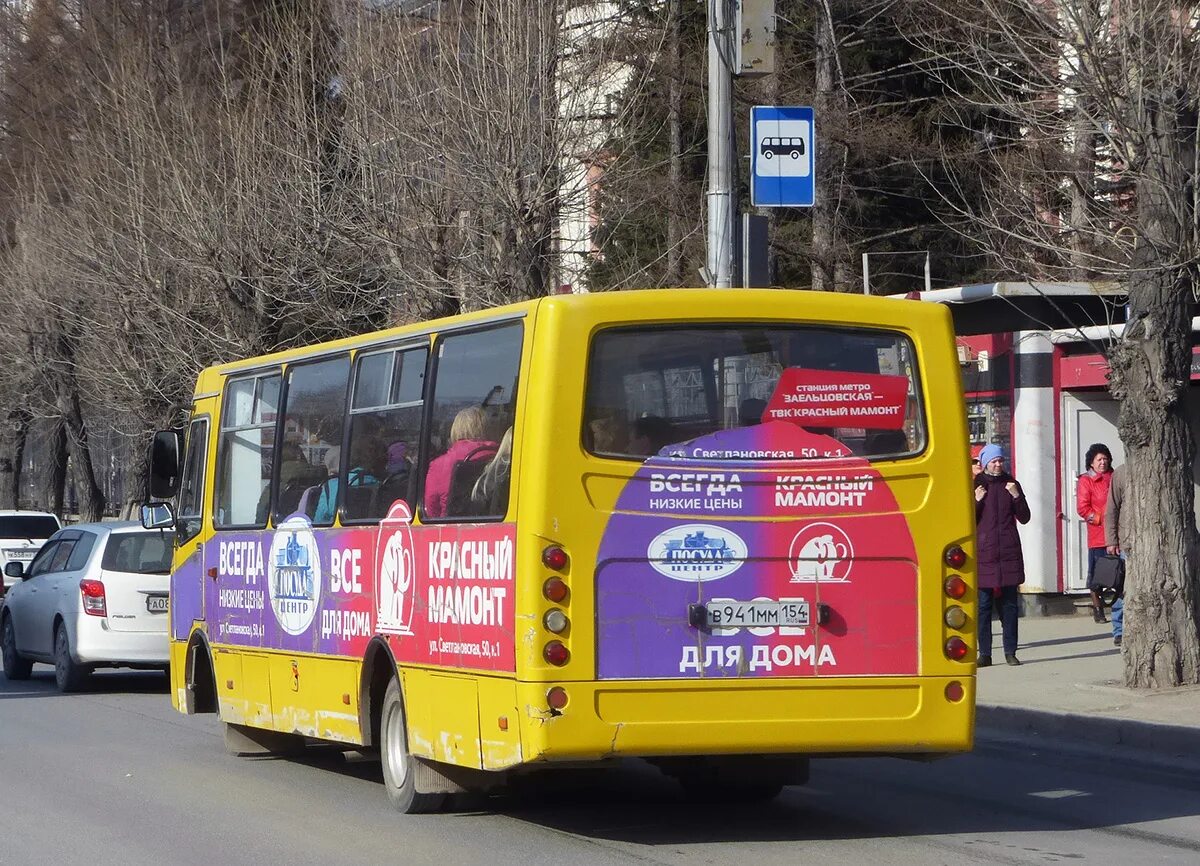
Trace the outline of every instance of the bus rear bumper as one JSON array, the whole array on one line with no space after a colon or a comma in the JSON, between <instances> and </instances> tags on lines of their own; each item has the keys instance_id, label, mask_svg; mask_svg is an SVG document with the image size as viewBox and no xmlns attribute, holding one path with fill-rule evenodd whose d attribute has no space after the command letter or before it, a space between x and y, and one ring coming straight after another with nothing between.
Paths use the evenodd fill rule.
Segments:
<instances>
[{"instance_id":1,"label":"bus rear bumper","mask_svg":"<svg viewBox=\"0 0 1200 866\"><path fill-rule=\"evenodd\" d=\"M597 760L609 757L652 757L747 754L862 755L866 754L935 755L969 751L973 745L975 679L968 676L948 677L706 682L642 681L558 684L567 692L568 702L559 715L546 708L547 684L517 683L522 715L522 744L525 761ZM957 702L947 698L946 689L952 681L961 684L963 695Z\"/></svg>"}]
</instances>

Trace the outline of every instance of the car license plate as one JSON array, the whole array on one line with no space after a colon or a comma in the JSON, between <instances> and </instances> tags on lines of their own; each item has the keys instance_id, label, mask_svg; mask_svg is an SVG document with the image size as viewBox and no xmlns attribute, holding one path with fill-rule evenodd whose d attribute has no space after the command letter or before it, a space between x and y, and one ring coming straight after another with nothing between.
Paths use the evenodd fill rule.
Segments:
<instances>
[{"instance_id":1,"label":"car license plate","mask_svg":"<svg viewBox=\"0 0 1200 866\"><path fill-rule=\"evenodd\" d=\"M152 594L147 597L146 602L147 610L152 613L166 613L168 609L168 595L164 594Z\"/></svg>"},{"instance_id":2,"label":"car license plate","mask_svg":"<svg viewBox=\"0 0 1200 866\"><path fill-rule=\"evenodd\" d=\"M6 554L9 559L22 560L31 560L35 555L37 551L30 549L6 550Z\"/></svg>"},{"instance_id":3,"label":"car license plate","mask_svg":"<svg viewBox=\"0 0 1200 866\"><path fill-rule=\"evenodd\" d=\"M737 601L709 603L706 607L706 621L709 628L776 627L808 627L810 623L810 604L802 599L794 601L764 601L742 602Z\"/></svg>"}]
</instances>

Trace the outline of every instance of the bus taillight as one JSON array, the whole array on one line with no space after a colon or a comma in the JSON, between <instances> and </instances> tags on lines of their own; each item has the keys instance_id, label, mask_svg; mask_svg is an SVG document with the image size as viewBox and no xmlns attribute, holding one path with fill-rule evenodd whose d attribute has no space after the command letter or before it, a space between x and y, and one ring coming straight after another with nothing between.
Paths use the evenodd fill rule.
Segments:
<instances>
[{"instance_id":1,"label":"bus taillight","mask_svg":"<svg viewBox=\"0 0 1200 866\"><path fill-rule=\"evenodd\" d=\"M568 696L565 690L561 686L556 686L549 689L547 693L547 703L550 709L556 711L561 711L568 704Z\"/></svg>"},{"instance_id":2,"label":"bus taillight","mask_svg":"<svg viewBox=\"0 0 1200 866\"><path fill-rule=\"evenodd\" d=\"M967 560L967 554L960 545L952 545L946 549L944 556L944 560L946 564L952 568L962 568L965 564Z\"/></svg>"},{"instance_id":3,"label":"bus taillight","mask_svg":"<svg viewBox=\"0 0 1200 866\"><path fill-rule=\"evenodd\" d=\"M565 665L569 661L570 655L569 650L561 641L553 640L546 644L543 650L543 658L550 664L557 666Z\"/></svg>"},{"instance_id":4,"label":"bus taillight","mask_svg":"<svg viewBox=\"0 0 1200 866\"><path fill-rule=\"evenodd\" d=\"M957 575L954 575L946 579L944 586L945 594L951 598L958 599L963 598L967 590L967 585L963 578Z\"/></svg>"},{"instance_id":5,"label":"bus taillight","mask_svg":"<svg viewBox=\"0 0 1200 866\"><path fill-rule=\"evenodd\" d=\"M566 630L569 624L569 619L563 611L557 608L553 608L545 614L543 621L544 627L549 631L556 634L560 634Z\"/></svg>"},{"instance_id":6,"label":"bus taillight","mask_svg":"<svg viewBox=\"0 0 1200 866\"><path fill-rule=\"evenodd\" d=\"M969 646L961 637L953 636L946 641L945 646L945 653L947 657L953 660L961 660L965 658L969 651Z\"/></svg>"},{"instance_id":7,"label":"bus taillight","mask_svg":"<svg viewBox=\"0 0 1200 866\"><path fill-rule=\"evenodd\" d=\"M557 571L561 571L565 569L569 563L569 558L563 547L556 545L550 545L544 549L542 556L543 564L547 567Z\"/></svg>"},{"instance_id":8,"label":"bus taillight","mask_svg":"<svg viewBox=\"0 0 1200 866\"><path fill-rule=\"evenodd\" d=\"M557 577L551 577L543 584L543 593L546 599L556 603L560 603L564 601L568 594L568 588L566 583L561 579Z\"/></svg>"},{"instance_id":9,"label":"bus taillight","mask_svg":"<svg viewBox=\"0 0 1200 866\"><path fill-rule=\"evenodd\" d=\"M947 626L956 629L962 629L967 623L967 616L965 611L960 607L955 604L946 609L944 616L944 620Z\"/></svg>"}]
</instances>

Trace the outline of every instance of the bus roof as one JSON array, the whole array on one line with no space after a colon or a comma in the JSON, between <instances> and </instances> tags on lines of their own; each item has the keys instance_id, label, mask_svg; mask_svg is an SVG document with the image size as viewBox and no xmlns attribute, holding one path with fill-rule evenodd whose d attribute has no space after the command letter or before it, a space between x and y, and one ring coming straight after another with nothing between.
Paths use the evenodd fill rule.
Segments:
<instances>
[{"instance_id":1,"label":"bus roof","mask_svg":"<svg viewBox=\"0 0 1200 866\"><path fill-rule=\"evenodd\" d=\"M635 322L643 317L700 321L745 321L778 318L819 321L826 316L858 320L864 324L894 325L897 298L854 294L783 289L748 289L670 288L556 295L458 315L400 325L391 328L220 364L204 370L197 385L197 395L216 392L218 385L214 378L252 370L419 335L534 314L541 305L566 310L588 310L589 314L616 322ZM912 322L932 322L947 315L941 304L905 303L901 320ZM664 293L670 293L672 304L668 314L663 310ZM737 294L736 309L728 304L732 292Z\"/></svg>"}]
</instances>

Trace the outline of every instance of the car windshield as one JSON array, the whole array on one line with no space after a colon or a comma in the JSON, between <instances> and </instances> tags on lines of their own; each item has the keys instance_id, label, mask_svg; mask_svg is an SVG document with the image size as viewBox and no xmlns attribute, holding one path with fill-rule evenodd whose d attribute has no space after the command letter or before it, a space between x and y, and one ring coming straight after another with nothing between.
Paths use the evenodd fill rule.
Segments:
<instances>
[{"instance_id":1,"label":"car windshield","mask_svg":"<svg viewBox=\"0 0 1200 866\"><path fill-rule=\"evenodd\" d=\"M52 516L44 515L9 515L0 517L0 538L15 539L47 539L60 528L57 521Z\"/></svg>"},{"instance_id":2,"label":"car windshield","mask_svg":"<svg viewBox=\"0 0 1200 866\"><path fill-rule=\"evenodd\" d=\"M912 342L900 334L866 328L781 325L724 325L611 329L596 336L591 353L583 434L584 446L597 455L642 459L698 437L773 422L791 425L836 438L850 453L876 460L918 454L924 446L925 430Z\"/></svg>"},{"instance_id":3,"label":"car windshield","mask_svg":"<svg viewBox=\"0 0 1200 866\"><path fill-rule=\"evenodd\" d=\"M169 535L161 531L110 534L104 553L102 564L103 570L142 574L167 574L170 570L172 551Z\"/></svg>"}]
</instances>

